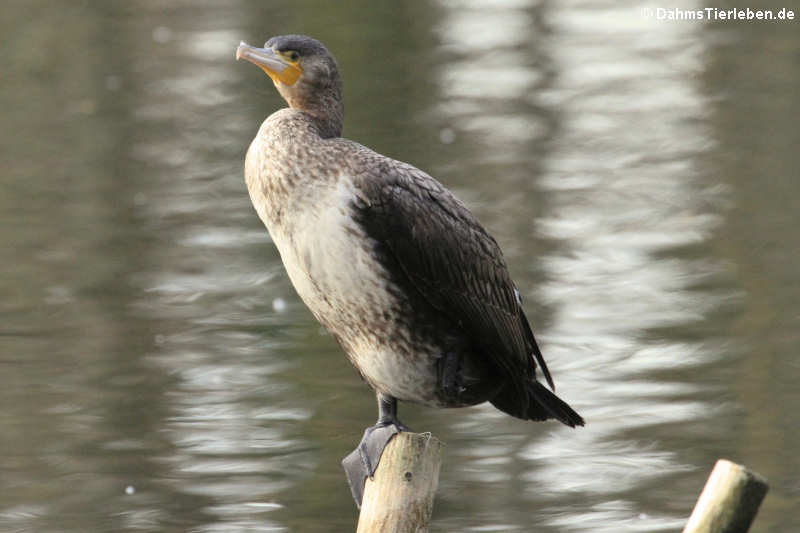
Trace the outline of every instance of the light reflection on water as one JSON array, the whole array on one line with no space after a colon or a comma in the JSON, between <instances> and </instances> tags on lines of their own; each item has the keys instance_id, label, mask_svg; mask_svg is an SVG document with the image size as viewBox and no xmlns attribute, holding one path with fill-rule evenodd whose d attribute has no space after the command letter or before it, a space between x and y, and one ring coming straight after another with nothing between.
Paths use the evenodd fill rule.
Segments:
<instances>
[{"instance_id":1,"label":"light reflection on water","mask_svg":"<svg viewBox=\"0 0 800 533\"><path fill-rule=\"evenodd\" d=\"M174 385L164 392L172 411L158 432L170 445L156 458L170 491L207 502L200 511L207 518L197 525L196 531L283 531L287 528L272 518L273 512L283 508L276 496L295 487L315 469L318 462L310 444L298 435L297 428L308 421L311 412L298 401L286 401L298 395L291 383L279 377L293 365L284 358L288 343L262 335L265 327L286 328L296 319L293 313L279 313L269 303L287 288L278 264L258 261L241 261L249 249L269 249L269 235L260 228L243 230L235 221L253 213L241 184L241 146L228 145L229 138L246 138L248 125L241 116L228 117L211 132L196 113L229 105L236 94L230 90L231 43L241 38L240 30L185 31L175 52L187 62L187 67L146 86L145 91L160 103L139 113L139 119L179 131L182 135L150 138L133 149L166 177L172 168L176 176L160 186L157 196L146 205L147 218L175 226L157 269L139 278L144 297L136 306L151 316L182 320L160 335L160 348L147 358L156 370L172 375ZM195 113L186 114L187 104Z\"/></svg>"},{"instance_id":2,"label":"light reflection on water","mask_svg":"<svg viewBox=\"0 0 800 533\"><path fill-rule=\"evenodd\" d=\"M704 242L721 218L707 207L724 204L724 187L708 185L692 161L712 144L697 120L707 107L692 78L702 53L696 27L642 24L636 11L596 2L587 11L572 3L562 3L547 12L548 37L543 59L531 64L525 49L543 28L534 23L525 3L513 2L489 6L442 1L444 48L460 51L464 60L450 62L442 76L443 112L451 115L457 130L475 134L482 140L478 157L497 162L496 152L519 163L541 130L530 125L547 123L549 109L558 120L550 141L553 147L542 161L536 191L549 199L545 210L527 219L541 238L556 243L554 252L534 259L547 281L530 293L531 300L554 310L547 328L537 329L560 390L589 422L579 431L548 427L545 434L493 447L483 439L474 439L471 465L460 472L461 483L474 478L484 483L517 484L527 498L550 501L541 523L562 531L662 531L679 529L686 517L649 508L624 497L687 468L670 452L646 437L623 437L649 426L679 423L711 416L715 409L692 396L698 386L683 382L654 382L648 373L667 368L684 368L717 358L712 347L692 343L646 338L645 331L701 321L718 300L692 288L721 269L706 259L669 258L669 250ZM488 527L525 530L529 516L512 527L507 512L482 508ZM526 101L534 104L526 111L517 107L509 121L497 101ZM492 412L478 411L470 416L497 420ZM514 24L481 26L499 17ZM545 75L548 68L559 73L553 79ZM490 118L470 119L470 113ZM672 58L668 64L654 58Z\"/></svg>"},{"instance_id":3,"label":"light reflection on water","mask_svg":"<svg viewBox=\"0 0 800 533\"><path fill-rule=\"evenodd\" d=\"M561 394L588 420L585 429L518 422L486 405L452 412L401 406L402 419L417 430L431 430L447 443L433 531L663 531L680 529L713 458L742 448L765 465L777 454L757 437L767 428L771 441L793 443L791 430L751 418L738 426L744 400L731 391L732 375L742 391L761 386L762 366L735 378L742 347L733 319L754 287L736 278L743 257L718 251L718 235L738 201L735 181L715 168L720 134L711 132L714 95L700 84L713 41L703 24L666 24L642 19L638 8L610 2L440 1L403 4L433 15L423 23L396 24L405 11L383 13L376 35L363 32L365 22L340 6L174 2L166 14L160 1L42 13L31 26L8 27L13 84L1 86L9 144L18 155L0 201L4 238L16 257L2 267L0 413L0 529L18 531L340 531L352 529L355 516L338 462L375 416L370 394L295 296L276 253L250 205L241 175L244 152L262 117L280 104L266 77L232 59L239 39L258 42L293 25L288 9L325 21L301 30L323 37L341 59L351 100L347 132L373 132L357 141L381 147L432 172L467 201L502 244ZM781 505L761 519L789 523L797 484L789 468L770 496ZM787 406L782 418L791 420L790 386L796 362L776 362L780 396L756 402ZM784 354L797 334L777 331L755 337L769 353ZM65 34L52 56L25 45L32 33L41 38ZM739 230L724 245L749 249L765 236ZM105 56L94 46L93 27L109 34ZM377 55L396 78L378 79ZM745 328L765 319L749 314L735 325ZM63 53L86 60L65 70ZM331 24L318 10L329 9L343 24ZM741 445L739 432L757 436Z\"/></svg>"},{"instance_id":4,"label":"light reflection on water","mask_svg":"<svg viewBox=\"0 0 800 533\"><path fill-rule=\"evenodd\" d=\"M671 258L670 250L704 242L721 218L708 208L721 205L722 188L705 184L705 177L693 162L712 142L698 121L707 105L692 78L702 53L701 26L644 24L636 10L596 2L590 14L564 2L549 17L555 36L547 43L560 77L544 99L562 110L556 149L550 155L540 187L552 202L537 224L544 237L558 242L555 252L542 260L549 280L537 292L538 297L556 311L542 338L555 362L570 361L562 367L562 389L583 391L576 403L588 421L586 429L573 438L560 433L529 445L522 454L537 466L528 473L532 493L537 485L579 495L588 507L581 513L573 513L568 502L554 504L563 511L548 520L556 529L574 531L664 531L680 529L686 517L643 505L631 496L653 484L666 483L678 472L691 468L658 442L647 437L646 427L683 423L712 416L714 409L695 396L696 385L678 381L653 381L649 374L665 368L685 367L717 357L713 347L646 336L646 331L702 321L716 298L692 287L721 269L707 259Z\"/></svg>"}]
</instances>

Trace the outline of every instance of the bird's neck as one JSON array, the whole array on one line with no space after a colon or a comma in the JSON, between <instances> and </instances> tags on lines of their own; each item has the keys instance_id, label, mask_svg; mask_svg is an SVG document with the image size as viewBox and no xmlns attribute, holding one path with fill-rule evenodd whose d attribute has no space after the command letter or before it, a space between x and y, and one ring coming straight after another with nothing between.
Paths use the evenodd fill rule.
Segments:
<instances>
[{"instance_id":1,"label":"bird's neck","mask_svg":"<svg viewBox=\"0 0 800 533\"><path fill-rule=\"evenodd\" d=\"M302 111L309 116L311 120L318 130L321 138L331 138L340 137L342 132L343 113L342 109L337 110L326 109L324 113L318 113L314 110L304 109Z\"/></svg>"},{"instance_id":2,"label":"bird's neck","mask_svg":"<svg viewBox=\"0 0 800 533\"><path fill-rule=\"evenodd\" d=\"M290 107L303 112L310 118L322 138L329 138L340 137L342 132L344 110L340 90L335 86L314 94L313 98L302 99L292 96L286 99Z\"/></svg>"}]
</instances>

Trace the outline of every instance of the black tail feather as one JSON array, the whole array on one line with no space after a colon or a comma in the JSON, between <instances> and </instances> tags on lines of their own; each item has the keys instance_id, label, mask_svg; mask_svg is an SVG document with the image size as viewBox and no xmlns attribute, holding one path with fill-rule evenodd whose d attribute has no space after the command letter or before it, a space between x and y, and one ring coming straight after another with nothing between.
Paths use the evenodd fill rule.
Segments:
<instances>
[{"instance_id":1,"label":"black tail feather","mask_svg":"<svg viewBox=\"0 0 800 533\"><path fill-rule=\"evenodd\" d=\"M520 307L520 317L522 326L527 338L530 349L551 390L555 392L555 385L545 361L536 341L524 311Z\"/></svg>"},{"instance_id":2,"label":"black tail feather","mask_svg":"<svg viewBox=\"0 0 800 533\"><path fill-rule=\"evenodd\" d=\"M508 392L504 389L490 402L500 410L520 419L541 421L549 419L555 419L570 427L584 426L584 419L566 403L540 383L532 380L528 385L528 406L519 405L512 391Z\"/></svg>"},{"instance_id":3,"label":"black tail feather","mask_svg":"<svg viewBox=\"0 0 800 533\"><path fill-rule=\"evenodd\" d=\"M528 386L530 402L528 409L528 414L531 419L536 419L543 414L547 414L546 418L554 418L571 427L580 426L584 426L584 419L565 402L544 386L538 382L534 381Z\"/></svg>"}]
</instances>

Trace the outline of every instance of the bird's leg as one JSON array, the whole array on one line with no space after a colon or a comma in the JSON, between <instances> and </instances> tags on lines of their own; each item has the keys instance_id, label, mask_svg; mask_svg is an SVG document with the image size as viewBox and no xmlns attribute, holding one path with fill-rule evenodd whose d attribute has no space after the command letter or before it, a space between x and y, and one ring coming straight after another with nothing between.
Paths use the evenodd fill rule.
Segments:
<instances>
[{"instance_id":1,"label":"bird's leg","mask_svg":"<svg viewBox=\"0 0 800 533\"><path fill-rule=\"evenodd\" d=\"M397 419L397 399L378 392L377 397L379 415L376 425L367 428L359 444L342 462L356 505L360 508L366 478L372 476L377 468L382 454L385 447L394 435L402 431L409 431L409 429Z\"/></svg>"},{"instance_id":2,"label":"bird's leg","mask_svg":"<svg viewBox=\"0 0 800 533\"><path fill-rule=\"evenodd\" d=\"M377 393L377 397L379 416L375 427L382 426L393 425L400 431L410 431L410 429L400 422L397 416L397 400L393 397L381 393Z\"/></svg>"}]
</instances>

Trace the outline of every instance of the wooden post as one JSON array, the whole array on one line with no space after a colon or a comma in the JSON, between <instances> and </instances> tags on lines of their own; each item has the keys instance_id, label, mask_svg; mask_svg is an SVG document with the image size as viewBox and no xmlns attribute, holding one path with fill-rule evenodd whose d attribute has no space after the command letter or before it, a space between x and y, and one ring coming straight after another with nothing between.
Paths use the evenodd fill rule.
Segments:
<instances>
[{"instance_id":1,"label":"wooden post","mask_svg":"<svg viewBox=\"0 0 800 533\"><path fill-rule=\"evenodd\" d=\"M696 504L683 533L746 533L749 528L768 489L768 484L763 477L748 470L744 467L721 458L716 464Z\"/></svg>"},{"instance_id":2,"label":"wooden post","mask_svg":"<svg viewBox=\"0 0 800 533\"><path fill-rule=\"evenodd\" d=\"M429 433L422 434L401 432L390 441L383 452L379 465L372 479L366 481L358 525L357 533L426 533L432 512L434 495L437 487L441 460L441 442Z\"/></svg>"}]
</instances>

